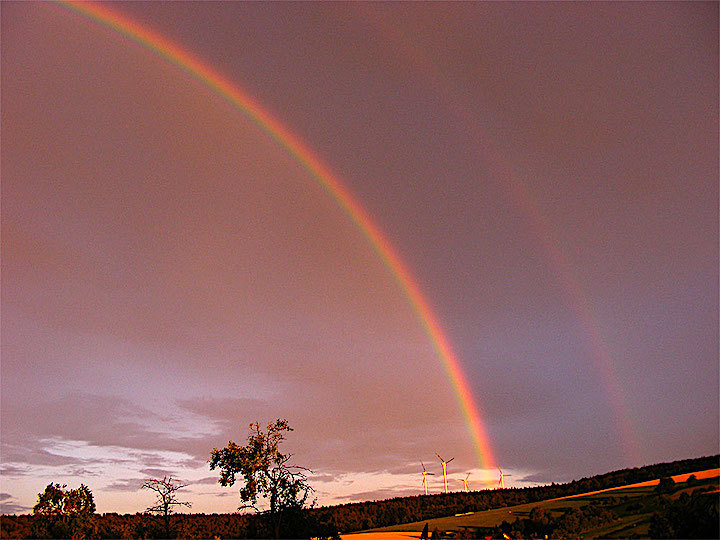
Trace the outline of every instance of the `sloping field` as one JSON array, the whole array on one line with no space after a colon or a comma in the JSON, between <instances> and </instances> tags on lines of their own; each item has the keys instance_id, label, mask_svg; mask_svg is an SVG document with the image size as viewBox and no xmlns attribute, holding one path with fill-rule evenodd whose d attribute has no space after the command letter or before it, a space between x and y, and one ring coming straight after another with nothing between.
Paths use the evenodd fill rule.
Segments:
<instances>
[{"instance_id":1,"label":"sloping field","mask_svg":"<svg viewBox=\"0 0 720 540\"><path fill-rule=\"evenodd\" d=\"M349 540L391 540L413 538L418 538L427 522L430 531L436 528L441 531L457 531L462 528L496 527L504 521L510 522L518 518L527 518L532 508L541 507L547 511L559 514L572 508L584 506L590 501L609 497L622 498L640 497L652 494L660 479L658 479L644 482L543 501L454 516L445 517L375 529L369 531L349 534L340 536ZM598 536L625 531L646 535L650 514L622 517L619 521L599 529L587 532L584 536L592 538ZM676 475L671 478L677 483L685 482L693 473L699 482L720 478L720 469L716 468L698 472Z\"/></svg>"},{"instance_id":2,"label":"sloping field","mask_svg":"<svg viewBox=\"0 0 720 540\"><path fill-rule=\"evenodd\" d=\"M628 485L585 493L561 498L562 499L567 499L581 497L586 497L596 494L619 490L626 490L634 488L657 486L659 482L659 478L655 480L652 480ZM716 468L692 473L688 473L672 476L672 478L676 483L685 482L692 474L699 480L701 480L718 477L720 476L720 468Z\"/></svg>"}]
</instances>

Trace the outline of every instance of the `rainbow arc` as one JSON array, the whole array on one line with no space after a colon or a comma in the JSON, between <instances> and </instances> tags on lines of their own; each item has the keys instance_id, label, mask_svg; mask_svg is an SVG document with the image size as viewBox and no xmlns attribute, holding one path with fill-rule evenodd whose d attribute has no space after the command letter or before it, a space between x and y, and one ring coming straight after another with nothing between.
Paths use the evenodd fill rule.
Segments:
<instances>
[{"instance_id":1,"label":"rainbow arc","mask_svg":"<svg viewBox=\"0 0 720 540\"><path fill-rule=\"evenodd\" d=\"M487 434L480 416L478 405L448 339L424 294L408 268L380 228L336 174L301 140L244 90L194 55L152 29L145 26L108 7L108 3L98 4L66 0L61 3L82 16L108 27L140 45L156 53L200 81L210 89L218 94L251 119L299 162L336 202L367 239L374 250L387 267L403 291L430 339L452 383L461 409L467 420L480 466L484 468L493 468L494 461Z\"/></svg>"}]
</instances>

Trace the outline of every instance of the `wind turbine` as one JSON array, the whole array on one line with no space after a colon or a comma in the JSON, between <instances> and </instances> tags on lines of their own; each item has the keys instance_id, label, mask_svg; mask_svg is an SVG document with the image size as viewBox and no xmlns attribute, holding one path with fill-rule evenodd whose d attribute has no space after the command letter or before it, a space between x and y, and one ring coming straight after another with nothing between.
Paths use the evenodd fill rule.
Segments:
<instances>
[{"instance_id":1,"label":"wind turbine","mask_svg":"<svg viewBox=\"0 0 720 540\"><path fill-rule=\"evenodd\" d=\"M427 475L434 475L434 473L427 472L424 463L420 462L423 468L422 476L423 474L423 483L425 495L428 495L427 482Z\"/></svg>"},{"instance_id":2,"label":"wind turbine","mask_svg":"<svg viewBox=\"0 0 720 540\"><path fill-rule=\"evenodd\" d=\"M436 453L436 455L440 460L442 465L444 481L444 491L447 495L448 491L447 484L446 469L446 465L451 462L454 458L454 457L447 461L444 460L440 455Z\"/></svg>"},{"instance_id":3,"label":"wind turbine","mask_svg":"<svg viewBox=\"0 0 720 540\"><path fill-rule=\"evenodd\" d=\"M499 473L500 471L500 476L499 480L498 485L500 489L504 489L505 488L504 483L504 478L508 476L513 476L509 474L504 474L500 468L501 467L498 467Z\"/></svg>"},{"instance_id":4,"label":"wind turbine","mask_svg":"<svg viewBox=\"0 0 720 540\"><path fill-rule=\"evenodd\" d=\"M468 486L468 479L470 475L470 473L468 473L465 479L461 480L463 482L464 486L464 490L467 492L469 491Z\"/></svg>"}]
</instances>

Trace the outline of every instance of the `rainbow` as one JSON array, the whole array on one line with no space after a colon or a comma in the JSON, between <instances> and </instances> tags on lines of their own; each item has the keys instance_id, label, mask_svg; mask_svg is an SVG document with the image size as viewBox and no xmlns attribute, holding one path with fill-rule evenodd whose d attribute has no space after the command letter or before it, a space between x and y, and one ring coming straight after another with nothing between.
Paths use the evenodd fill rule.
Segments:
<instances>
[{"instance_id":1,"label":"rainbow","mask_svg":"<svg viewBox=\"0 0 720 540\"><path fill-rule=\"evenodd\" d=\"M642 445L637 435L638 431L628 403L626 390L621 383L609 345L602 335L597 317L593 312L586 290L582 285L571 259L558 240L549 218L542 211L537 199L511 161L503 158L508 150L501 151L488 131L479 127L479 123L473 120L477 112L464 101L432 59L414 42L413 37L403 33L398 26L390 24L375 10L362 3L355 3L351 5L361 12L363 19L376 25L383 39L392 41L392 50L406 63L422 71L423 81L442 98L456 125L463 126L469 136L477 141L476 147L483 158L494 166L495 173L487 177L500 179L498 183L509 195L518 209L526 215L548 263L549 270L553 272L566 297L568 307L574 312L581 331L584 335L591 356L595 361L597 373L605 388L614 417L623 452L628 465L643 463Z\"/></svg>"},{"instance_id":2,"label":"rainbow","mask_svg":"<svg viewBox=\"0 0 720 540\"><path fill-rule=\"evenodd\" d=\"M337 203L367 239L400 286L431 340L435 350L442 362L455 390L459 405L468 423L480 468L492 468L495 463L477 404L455 354L427 299L421 291L415 279L380 228L354 197L335 173L312 152L310 148L246 92L189 52L153 30L109 8L107 4L86 3L75 0L60 0L61 4L89 19L108 27L144 47L158 54L204 84L229 102L247 116L299 161L302 165Z\"/></svg>"}]
</instances>

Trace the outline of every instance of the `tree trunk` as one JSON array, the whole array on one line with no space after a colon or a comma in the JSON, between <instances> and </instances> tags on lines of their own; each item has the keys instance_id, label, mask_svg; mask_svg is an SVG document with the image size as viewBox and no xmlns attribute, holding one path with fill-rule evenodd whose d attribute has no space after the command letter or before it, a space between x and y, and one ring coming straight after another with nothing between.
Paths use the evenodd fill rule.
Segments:
<instances>
[{"instance_id":1,"label":"tree trunk","mask_svg":"<svg viewBox=\"0 0 720 540\"><path fill-rule=\"evenodd\" d=\"M271 497L270 519L274 532L274 537L276 540L280 538L280 516L277 510L277 504L276 506L275 496Z\"/></svg>"}]
</instances>

